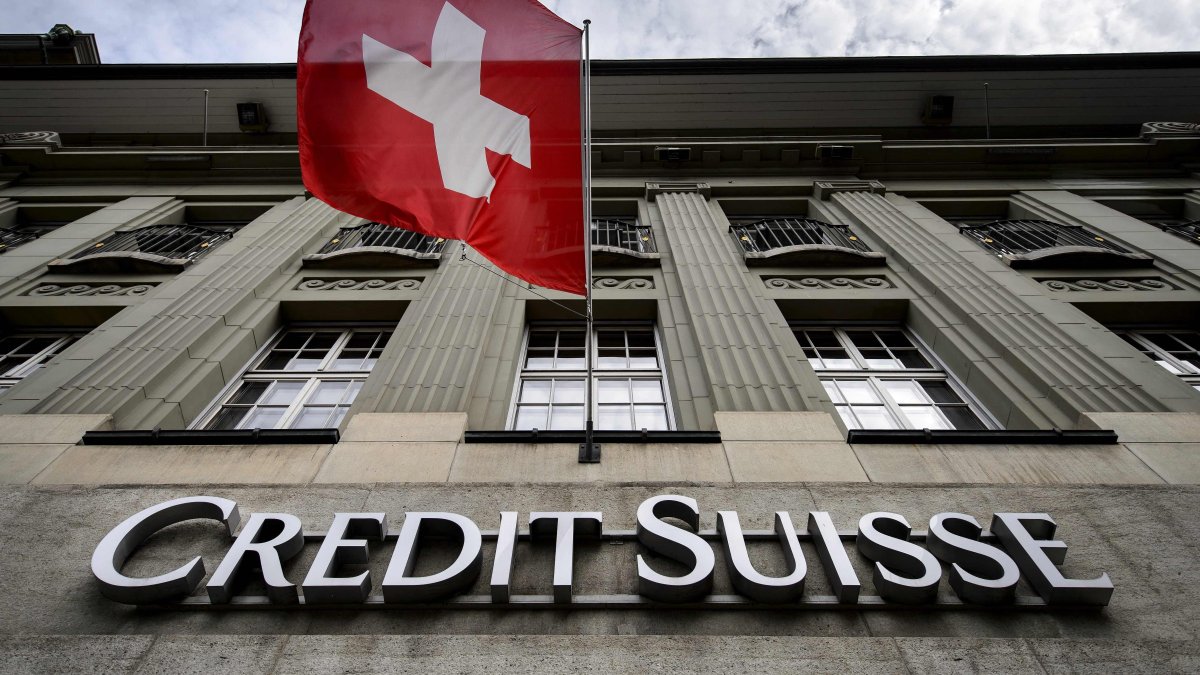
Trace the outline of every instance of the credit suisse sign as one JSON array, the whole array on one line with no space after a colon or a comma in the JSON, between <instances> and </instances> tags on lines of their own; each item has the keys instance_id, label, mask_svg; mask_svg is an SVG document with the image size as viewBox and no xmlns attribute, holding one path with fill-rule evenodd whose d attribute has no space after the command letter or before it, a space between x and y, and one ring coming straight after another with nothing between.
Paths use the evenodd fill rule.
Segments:
<instances>
[{"instance_id":1,"label":"credit suisse sign","mask_svg":"<svg viewBox=\"0 0 1200 675\"><path fill-rule=\"evenodd\" d=\"M798 534L789 512L775 512L773 532L743 531L737 511L717 511L717 531L699 531L699 503L684 495L658 495L642 502L636 512L636 531L604 531L602 512L528 512L526 534L519 531L519 512L501 511L497 531L483 532L471 518L449 512L405 512L400 531L391 534L385 513L335 513L327 533L304 533L299 518L287 513L251 513L242 527L237 503L220 497L194 496L163 502L131 516L108 533L94 550L91 566L104 596L121 603L202 605L206 607L326 605L380 607L432 604L448 607L553 607L598 605L609 608L686 604L696 606L868 607L894 604L931 606L1105 607L1114 589L1107 573L1088 579L1067 578L1059 568L1065 560L1067 545L1054 539L1056 523L1047 513L994 512L988 534L971 515L949 512L932 516L926 533L915 532L901 514L874 511L861 517L856 531L838 532L828 512L808 512L805 531ZM206 584L207 599L193 595L207 573L200 556L178 568L152 577L129 577L121 571L129 557L158 530L192 519L220 520L234 540ZM596 538L634 541L687 571L672 576L658 571L639 553L631 561L637 568L636 595L577 595L573 579L576 539ZM554 542L553 576L546 595L513 595L511 587L518 542L543 538ZM371 543L377 546L390 539L396 542L376 596L370 571L339 576L342 564L366 564ZM452 562L433 574L413 574L419 550L436 537L453 547ZM780 547L788 571L771 577L758 571L748 553L748 543L765 541ZM805 595L805 544L813 547L833 595ZM282 564L303 550L306 540L321 542L301 585L287 580ZM866 596L846 549L849 543L872 565L875 596ZM489 595L466 596L484 570L484 540L492 540ZM713 595L717 548L737 595ZM267 593L263 598L237 594L248 577L261 582ZM939 599L938 590L944 573L957 599ZM1016 595L1022 577L1039 597Z\"/></svg>"}]
</instances>

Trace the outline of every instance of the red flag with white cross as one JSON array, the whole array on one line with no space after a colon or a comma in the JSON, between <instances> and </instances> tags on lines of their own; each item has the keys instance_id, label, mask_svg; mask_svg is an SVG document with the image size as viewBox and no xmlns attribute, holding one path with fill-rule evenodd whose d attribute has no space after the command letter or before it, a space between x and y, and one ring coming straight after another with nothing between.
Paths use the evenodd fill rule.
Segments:
<instances>
[{"instance_id":1,"label":"red flag with white cross","mask_svg":"<svg viewBox=\"0 0 1200 675\"><path fill-rule=\"evenodd\" d=\"M463 240L503 270L536 285L583 295L585 291L580 89L582 32L533 0L308 0L298 46L298 125L301 169L307 190L335 208L366 219L442 238Z\"/></svg>"}]
</instances>

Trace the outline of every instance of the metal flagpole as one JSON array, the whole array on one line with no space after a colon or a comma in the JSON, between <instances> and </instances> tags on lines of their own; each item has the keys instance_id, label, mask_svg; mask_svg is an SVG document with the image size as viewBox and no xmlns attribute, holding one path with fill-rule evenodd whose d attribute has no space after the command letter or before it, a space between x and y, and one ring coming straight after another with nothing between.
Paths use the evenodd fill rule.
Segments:
<instances>
[{"instance_id":1,"label":"metal flagpole","mask_svg":"<svg viewBox=\"0 0 1200 675\"><path fill-rule=\"evenodd\" d=\"M593 433L594 425L592 405L593 393L593 353L594 349L591 227L592 221L591 164L590 23L591 19L585 19L583 33L584 56L583 79L583 176L585 275L586 319L585 349L586 375L584 404L586 413L585 438L579 449L579 463L598 463L600 459L600 446L594 443Z\"/></svg>"}]
</instances>

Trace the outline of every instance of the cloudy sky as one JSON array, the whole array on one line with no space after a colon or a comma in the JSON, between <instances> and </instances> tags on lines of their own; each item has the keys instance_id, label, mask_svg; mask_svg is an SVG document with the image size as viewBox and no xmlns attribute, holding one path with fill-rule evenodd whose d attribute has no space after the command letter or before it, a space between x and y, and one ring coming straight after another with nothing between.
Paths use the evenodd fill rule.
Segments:
<instances>
[{"instance_id":1,"label":"cloudy sky","mask_svg":"<svg viewBox=\"0 0 1200 675\"><path fill-rule=\"evenodd\" d=\"M1200 0L541 0L560 15L579 26L584 18L593 19L593 56L600 59L1062 53L1188 51L1200 48ZM62 21L79 30L96 33L104 63L293 62L304 0L3 0L0 33L42 33Z\"/></svg>"}]
</instances>

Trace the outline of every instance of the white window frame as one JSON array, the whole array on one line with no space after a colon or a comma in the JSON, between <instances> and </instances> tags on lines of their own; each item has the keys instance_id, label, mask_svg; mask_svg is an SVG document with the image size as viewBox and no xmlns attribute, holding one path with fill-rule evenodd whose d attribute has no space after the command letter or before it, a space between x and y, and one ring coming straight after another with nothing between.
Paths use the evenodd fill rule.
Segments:
<instances>
[{"instance_id":1,"label":"white window frame","mask_svg":"<svg viewBox=\"0 0 1200 675\"><path fill-rule=\"evenodd\" d=\"M242 369L188 428L207 429L220 414L244 384L251 382L268 382L268 393L272 384L280 382L304 382L303 386L291 400L274 429L287 429L300 416L314 391L323 382L358 382L362 387L372 370L327 370L356 332L391 332L394 337L395 323L356 323L297 323L281 327L248 361ZM315 368L302 370L287 370L255 368L289 332L342 332ZM258 406L257 402L245 406L251 410ZM343 417L338 426L345 423L347 417Z\"/></svg>"},{"instance_id":2,"label":"white window frame","mask_svg":"<svg viewBox=\"0 0 1200 675\"><path fill-rule=\"evenodd\" d=\"M899 429L914 429L905 425L908 417L903 413L904 407L914 407L898 403L884 385L885 381L912 381L943 382L962 402L961 406L971 412L985 429L999 429L999 423L961 383L950 373L926 344L903 326L871 323L859 325L851 323L830 324L826 323L796 323L789 325L793 331L831 331L854 364L853 368L813 368L824 386L827 381L863 381L867 382ZM847 333L856 331L888 331L899 332L915 347L918 354L931 365L927 368L902 367L898 368L872 368ZM867 429L871 427L853 427L838 409L838 416L848 429ZM855 404L846 402L845 406L854 414ZM930 403L940 413L941 406ZM835 411L839 405L834 401Z\"/></svg>"},{"instance_id":3,"label":"white window frame","mask_svg":"<svg viewBox=\"0 0 1200 675\"><path fill-rule=\"evenodd\" d=\"M591 357L593 369L590 397L593 416L597 423L596 430L610 430L599 426L599 387L601 381L646 379L659 382L662 388L666 416L667 430L675 430L676 426L671 393L667 375L667 365L663 355L661 335L657 325L651 322L599 322L593 324ZM657 368L648 368L600 369L599 362L598 335L601 331L614 330L650 330L654 338ZM533 332L539 330L569 330L586 331L585 324L566 322L538 322L525 325L505 429L515 430L522 382L533 380L587 380L586 362L577 369L526 369L530 339ZM548 411L548 421L553 409L553 396Z\"/></svg>"},{"instance_id":4,"label":"white window frame","mask_svg":"<svg viewBox=\"0 0 1200 675\"><path fill-rule=\"evenodd\" d=\"M1200 331L1191 329L1151 328L1122 328L1113 330L1118 336L1130 338L1142 347L1135 347L1159 366L1181 379L1200 393L1200 368L1188 362L1180 360L1158 345L1154 343L1146 336L1152 334L1167 334L1184 333L1200 335Z\"/></svg>"},{"instance_id":5,"label":"white window frame","mask_svg":"<svg viewBox=\"0 0 1200 675\"><path fill-rule=\"evenodd\" d=\"M56 331L18 331L10 334L1 334L0 338L15 339L36 339L40 338L55 339L50 345L29 357L22 364L0 374L0 396L29 376L45 366L47 362L68 348L83 336L84 332ZM8 355L0 353L0 357Z\"/></svg>"}]
</instances>

